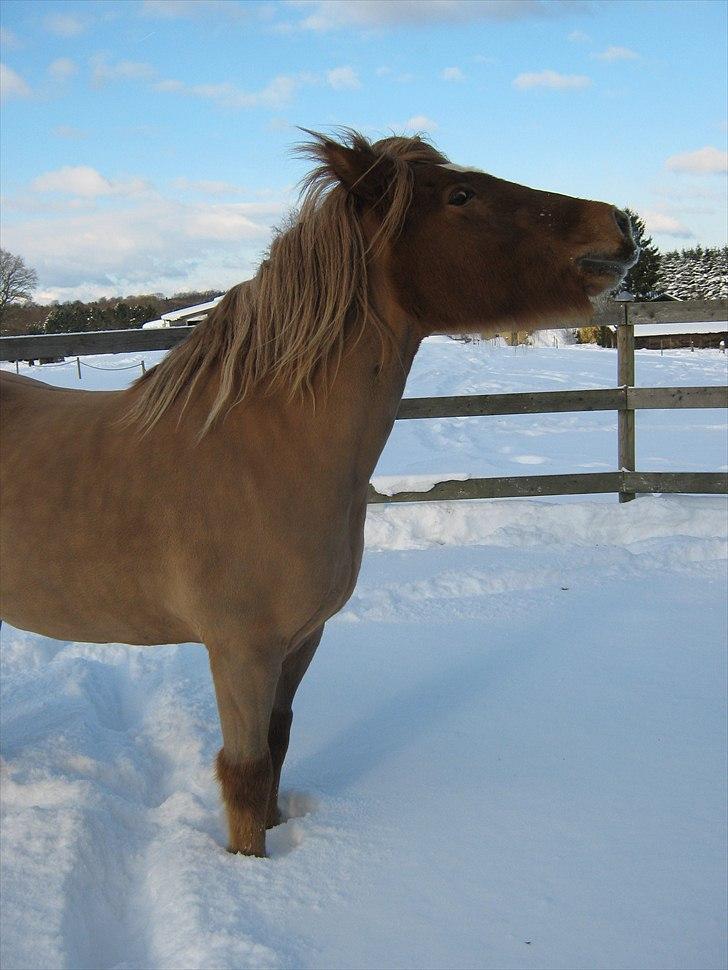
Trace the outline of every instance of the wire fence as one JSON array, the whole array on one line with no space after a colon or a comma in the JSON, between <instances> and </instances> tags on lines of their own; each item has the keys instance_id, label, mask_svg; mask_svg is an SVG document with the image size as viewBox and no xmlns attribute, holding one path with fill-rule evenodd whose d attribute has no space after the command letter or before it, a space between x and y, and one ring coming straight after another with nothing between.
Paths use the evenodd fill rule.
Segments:
<instances>
[{"instance_id":1,"label":"wire fence","mask_svg":"<svg viewBox=\"0 0 728 970\"><path fill-rule=\"evenodd\" d=\"M113 366L103 366L92 364L76 356L75 361L77 371L78 379L82 381L82 375L81 368L84 367L94 370L112 372L140 368L142 374L146 374L146 363L144 359L137 362L125 365ZM70 362L65 360L58 362L41 362L38 366L43 368L52 367L67 367ZM20 362L16 360L15 365L16 374L19 374L19 366Z\"/></svg>"}]
</instances>

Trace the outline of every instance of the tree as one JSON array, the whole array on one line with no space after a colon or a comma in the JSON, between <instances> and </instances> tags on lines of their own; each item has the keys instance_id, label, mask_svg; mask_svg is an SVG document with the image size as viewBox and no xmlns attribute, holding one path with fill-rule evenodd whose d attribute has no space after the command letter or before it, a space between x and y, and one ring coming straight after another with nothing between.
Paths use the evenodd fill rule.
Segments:
<instances>
[{"instance_id":1,"label":"tree","mask_svg":"<svg viewBox=\"0 0 728 970\"><path fill-rule=\"evenodd\" d=\"M658 280L661 256L658 249L647 234L645 223L637 213L628 208L624 210L629 217L635 242L640 249L639 261L633 266L621 284L619 289L628 291L638 300L649 299L655 295L658 290Z\"/></svg>"},{"instance_id":2,"label":"tree","mask_svg":"<svg viewBox=\"0 0 728 970\"><path fill-rule=\"evenodd\" d=\"M21 302L29 301L38 282L37 273L26 265L21 257L15 255L3 249L0 249L0 323L4 318L8 307Z\"/></svg>"}]
</instances>

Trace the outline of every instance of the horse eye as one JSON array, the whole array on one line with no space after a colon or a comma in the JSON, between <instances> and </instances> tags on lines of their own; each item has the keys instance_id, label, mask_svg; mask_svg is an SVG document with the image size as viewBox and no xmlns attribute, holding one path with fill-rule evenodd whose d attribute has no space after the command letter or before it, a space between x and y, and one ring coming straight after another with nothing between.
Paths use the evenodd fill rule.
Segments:
<instances>
[{"instance_id":1,"label":"horse eye","mask_svg":"<svg viewBox=\"0 0 728 970\"><path fill-rule=\"evenodd\" d=\"M465 205L473 196L475 194L470 190L461 188L455 190L451 195L447 204L459 206Z\"/></svg>"}]
</instances>

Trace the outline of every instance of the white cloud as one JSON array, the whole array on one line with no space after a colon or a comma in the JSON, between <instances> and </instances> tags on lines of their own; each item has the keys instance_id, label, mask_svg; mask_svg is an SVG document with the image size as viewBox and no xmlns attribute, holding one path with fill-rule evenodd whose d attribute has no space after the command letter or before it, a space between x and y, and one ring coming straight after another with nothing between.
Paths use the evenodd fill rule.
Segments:
<instances>
[{"instance_id":1,"label":"white cloud","mask_svg":"<svg viewBox=\"0 0 728 970\"><path fill-rule=\"evenodd\" d=\"M563 90L584 88L592 84L590 77L582 75L566 75L550 70L546 70L536 73L521 73L513 80L513 86L522 90L541 87Z\"/></svg>"},{"instance_id":2,"label":"white cloud","mask_svg":"<svg viewBox=\"0 0 728 970\"><path fill-rule=\"evenodd\" d=\"M127 180L109 180L92 167L86 166L66 166L40 175L31 182L31 190L41 193L53 192L71 195L89 199L101 196L122 195L135 195L149 187L146 182L138 178Z\"/></svg>"},{"instance_id":3,"label":"white cloud","mask_svg":"<svg viewBox=\"0 0 728 970\"><path fill-rule=\"evenodd\" d=\"M608 62L613 62L623 60L634 60L639 59L639 55L634 51L626 47L620 46L609 46L603 52L591 54L592 57Z\"/></svg>"},{"instance_id":4,"label":"white cloud","mask_svg":"<svg viewBox=\"0 0 728 970\"><path fill-rule=\"evenodd\" d=\"M694 238L694 233L677 219L662 212L646 210L642 214L646 225L650 233L659 233L663 235L679 238Z\"/></svg>"},{"instance_id":5,"label":"white cloud","mask_svg":"<svg viewBox=\"0 0 728 970\"><path fill-rule=\"evenodd\" d=\"M448 81L461 81L465 80L465 76L461 69L456 66L451 66L443 69L440 74L441 79Z\"/></svg>"},{"instance_id":6,"label":"white cloud","mask_svg":"<svg viewBox=\"0 0 728 970\"><path fill-rule=\"evenodd\" d=\"M361 88L361 83L356 73L352 67L348 66L341 66L327 71L326 78L328 85L335 89L349 88L352 89Z\"/></svg>"},{"instance_id":7,"label":"white cloud","mask_svg":"<svg viewBox=\"0 0 728 970\"><path fill-rule=\"evenodd\" d=\"M401 83L409 83L414 80L414 75L407 72L402 72L396 73L392 67L386 66L381 66L374 71L377 77L387 77L396 82Z\"/></svg>"},{"instance_id":8,"label":"white cloud","mask_svg":"<svg viewBox=\"0 0 728 970\"><path fill-rule=\"evenodd\" d=\"M290 102L296 89L303 84L314 83L317 79L311 75L302 73L295 76L281 75L274 78L263 88L257 91L247 91L228 81L191 85L181 80L170 78L159 78L157 70L149 63L124 60L110 63L104 55L98 54L91 59L92 71L92 82L96 88L110 82L120 80L130 80L149 83L156 92L208 99L221 107L236 109L262 107L277 109L286 105ZM329 84L340 87L356 87L359 83L352 68L338 68L329 72Z\"/></svg>"},{"instance_id":9,"label":"white cloud","mask_svg":"<svg viewBox=\"0 0 728 970\"><path fill-rule=\"evenodd\" d=\"M438 127L437 122L424 115L415 115L407 120L402 127L405 131L422 132L435 131ZM395 128L399 126L392 126Z\"/></svg>"},{"instance_id":10,"label":"white cloud","mask_svg":"<svg viewBox=\"0 0 728 970\"><path fill-rule=\"evenodd\" d=\"M91 59L92 73L92 82L95 87L100 87L107 83L117 80L136 80L140 81L151 80L156 74L155 69L149 63L123 60L110 64L105 55L97 54Z\"/></svg>"},{"instance_id":11,"label":"white cloud","mask_svg":"<svg viewBox=\"0 0 728 970\"><path fill-rule=\"evenodd\" d=\"M245 91L230 82L223 82L215 84L189 85L179 80L167 79L155 83L154 89L161 92L174 93L211 100L222 107L237 109L245 108L264 107L276 109L288 104L298 86L311 80L308 75L301 75L296 77L281 75L272 80L267 86L256 92Z\"/></svg>"},{"instance_id":12,"label":"white cloud","mask_svg":"<svg viewBox=\"0 0 728 970\"><path fill-rule=\"evenodd\" d=\"M86 24L84 20L72 14L67 14L55 13L45 17L43 23L46 29L52 33L65 38L70 38L80 35L86 28Z\"/></svg>"},{"instance_id":13,"label":"white cloud","mask_svg":"<svg viewBox=\"0 0 728 970\"><path fill-rule=\"evenodd\" d=\"M200 193L206 195L222 195L239 194L244 191L242 187L222 180L191 180L185 177L180 177L173 180L171 184L176 189L182 192Z\"/></svg>"},{"instance_id":14,"label":"white cloud","mask_svg":"<svg viewBox=\"0 0 728 970\"><path fill-rule=\"evenodd\" d=\"M27 97L31 95L31 89L25 80L16 72L11 68L0 62L0 99L5 100L16 97Z\"/></svg>"},{"instance_id":15,"label":"white cloud","mask_svg":"<svg viewBox=\"0 0 728 970\"><path fill-rule=\"evenodd\" d=\"M48 68L48 72L53 79L57 81L65 81L77 73L78 68L75 62L68 58L59 58L50 63Z\"/></svg>"},{"instance_id":16,"label":"white cloud","mask_svg":"<svg viewBox=\"0 0 728 970\"><path fill-rule=\"evenodd\" d=\"M146 16L167 19L189 18L214 15L220 15L232 19L240 19L249 17L249 9L246 9L247 4L238 3L234 0L144 0L142 7L142 13Z\"/></svg>"},{"instance_id":17,"label":"white cloud","mask_svg":"<svg viewBox=\"0 0 728 970\"><path fill-rule=\"evenodd\" d=\"M586 33L582 30L576 29L569 33L567 38L570 42L575 43L588 43L591 41L591 37Z\"/></svg>"},{"instance_id":18,"label":"white cloud","mask_svg":"<svg viewBox=\"0 0 728 970\"><path fill-rule=\"evenodd\" d=\"M286 6L299 11L305 16L295 25L303 29L321 31L350 27L368 29L443 23L465 23L480 20L505 21L538 17L547 17L572 13L576 10L586 9L586 5L578 0L485 0L286 0Z\"/></svg>"},{"instance_id":19,"label":"white cloud","mask_svg":"<svg viewBox=\"0 0 728 970\"><path fill-rule=\"evenodd\" d=\"M76 139L83 139L88 137L88 132L74 126L66 125L57 125L52 130L52 134L57 137L73 140Z\"/></svg>"},{"instance_id":20,"label":"white cloud","mask_svg":"<svg viewBox=\"0 0 728 970\"><path fill-rule=\"evenodd\" d=\"M699 150L679 154L669 157L666 162L666 166L669 170L686 173L709 174L722 174L728 172L728 153L711 146L707 146Z\"/></svg>"},{"instance_id":21,"label":"white cloud","mask_svg":"<svg viewBox=\"0 0 728 970\"><path fill-rule=\"evenodd\" d=\"M250 276L271 236L271 225L279 221L286 207L281 199L265 203L212 204L208 201L189 204L149 194L121 207L112 201L110 205L83 212L67 212L55 216L46 212L8 225L4 243L13 251L22 252L27 261L37 269L47 299L68 299L107 296L133 292L171 292L196 288L227 287Z\"/></svg>"}]
</instances>

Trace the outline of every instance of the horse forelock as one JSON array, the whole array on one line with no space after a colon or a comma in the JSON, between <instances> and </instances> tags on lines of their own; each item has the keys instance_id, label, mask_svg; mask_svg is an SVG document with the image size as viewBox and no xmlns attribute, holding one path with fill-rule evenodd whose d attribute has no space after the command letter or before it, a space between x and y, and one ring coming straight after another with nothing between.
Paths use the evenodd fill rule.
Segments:
<instances>
[{"instance_id":1,"label":"horse forelock","mask_svg":"<svg viewBox=\"0 0 728 970\"><path fill-rule=\"evenodd\" d=\"M205 381L217 380L213 401L203 420L202 434L234 406L260 389L286 391L291 397L314 390L314 383L326 385L333 377L347 345L360 337L365 327L372 326L385 344L390 332L368 301L367 258L371 250L378 251L400 231L412 198L412 162L447 163L447 159L421 138L389 137L373 144L356 132L348 131L343 138L347 148L372 156L374 165L387 161L386 202L375 238L366 240L354 193L347 190L326 158L326 137L318 135L297 150L320 163L303 179L299 207L277 232L255 277L232 288L186 341L170 352L160 364L135 383L136 392L127 418L148 431L180 397L185 408Z\"/></svg>"}]
</instances>

